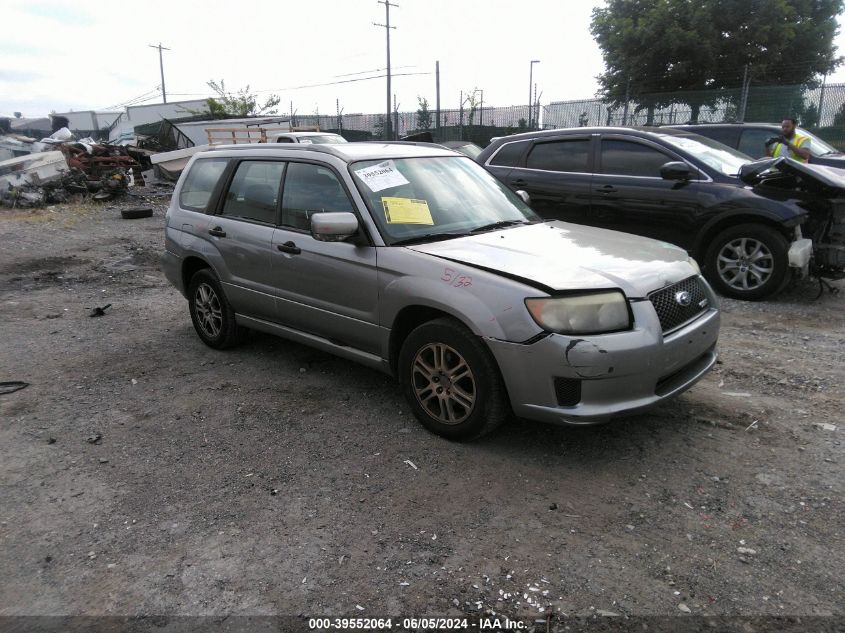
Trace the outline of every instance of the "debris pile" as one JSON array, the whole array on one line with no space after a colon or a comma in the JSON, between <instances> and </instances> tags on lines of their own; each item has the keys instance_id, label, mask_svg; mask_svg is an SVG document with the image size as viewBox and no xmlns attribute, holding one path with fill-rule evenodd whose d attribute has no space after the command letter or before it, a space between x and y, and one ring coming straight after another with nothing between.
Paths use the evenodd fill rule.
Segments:
<instances>
[{"instance_id":1,"label":"debris pile","mask_svg":"<svg viewBox=\"0 0 845 633\"><path fill-rule=\"evenodd\" d=\"M0 161L0 206L31 207L65 201L72 195L92 195L94 199L104 200L126 193L131 185L144 185L142 170L150 167L149 152L128 147L98 143L92 137L76 141L68 128L61 128L39 142L32 139L10 138L10 135L0 136L0 140L15 147L14 157Z\"/></svg>"}]
</instances>

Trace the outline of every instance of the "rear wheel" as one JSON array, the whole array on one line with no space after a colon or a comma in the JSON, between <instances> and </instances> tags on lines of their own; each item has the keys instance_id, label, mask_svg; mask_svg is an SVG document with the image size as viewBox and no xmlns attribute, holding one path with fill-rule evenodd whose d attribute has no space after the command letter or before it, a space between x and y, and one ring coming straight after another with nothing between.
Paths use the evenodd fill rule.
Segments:
<instances>
[{"instance_id":1,"label":"rear wheel","mask_svg":"<svg viewBox=\"0 0 845 633\"><path fill-rule=\"evenodd\" d=\"M710 282L722 295L743 300L759 300L774 295L782 289L788 279L788 243L785 237L773 228L760 224L742 224L725 229L710 242L705 258L705 274Z\"/></svg>"},{"instance_id":2,"label":"rear wheel","mask_svg":"<svg viewBox=\"0 0 845 633\"><path fill-rule=\"evenodd\" d=\"M398 373L403 392L415 415L426 428L447 438L461 440L477 438L493 430L505 420L510 412L506 391L494 359L481 341L461 324L451 319L443 318L420 325L410 333L401 348L398 360Z\"/></svg>"},{"instance_id":3,"label":"rear wheel","mask_svg":"<svg viewBox=\"0 0 845 633\"><path fill-rule=\"evenodd\" d=\"M191 279L188 290L189 309L193 324L197 333L203 342L216 349L222 349L236 344L240 338L240 331L235 320L235 314L224 294L219 280L211 270L206 268L195 273Z\"/></svg>"}]
</instances>

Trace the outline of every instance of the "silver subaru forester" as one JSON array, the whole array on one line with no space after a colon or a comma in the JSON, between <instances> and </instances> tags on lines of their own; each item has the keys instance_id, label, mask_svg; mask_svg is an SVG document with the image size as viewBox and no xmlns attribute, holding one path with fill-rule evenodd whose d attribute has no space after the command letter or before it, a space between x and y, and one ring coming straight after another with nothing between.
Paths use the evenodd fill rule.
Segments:
<instances>
[{"instance_id":1,"label":"silver subaru forester","mask_svg":"<svg viewBox=\"0 0 845 633\"><path fill-rule=\"evenodd\" d=\"M329 145L242 144L195 153L178 181L166 219L166 248L162 260L166 276L188 299L190 315L198 336L209 346L222 349L235 343L244 328L275 334L396 375L415 416L431 431L453 439L475 438L494 428L510 414L553 423L592 424L645 408L687 390L716 363L719 312L715 296L687 252L665 243L621 233L554 221L543 222L526 204L527 196L514 194L467 157L436 146L366 143Z\"/></svg>"}]
</instances>

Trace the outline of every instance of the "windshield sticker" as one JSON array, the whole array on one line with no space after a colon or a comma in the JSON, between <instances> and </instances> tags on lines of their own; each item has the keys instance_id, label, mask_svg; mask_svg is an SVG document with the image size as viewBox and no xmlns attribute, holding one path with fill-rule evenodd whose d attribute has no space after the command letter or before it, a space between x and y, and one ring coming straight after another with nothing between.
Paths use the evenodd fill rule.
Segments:
<instances>
[{"instance_id":1,"label":"windshield sticker","mask_svg":"<svg viewBox=\"0 0 845 633\"><path fill-rule=\"evenodd\" d=\"M413 199L392 197L382 197L381 199L384 208L385 218L388 224L408 224L431 225L435 224L426 201Z\"/></svg>"},{"instance_id":2,"label":"windshield sticker","mask_svg":"<svg viewBox=\"0 0 845 633\"><path fill-rule=\"evenodd\" d=\"M313 141L308 139L302 139L298 142L301 144L313 144Z\"/></svg>"},{"instance_id":3,"label":"windshield sticker","mask_svg":"<svg viewBox=\"0 0 845 633\"><path fill-rule=\"evenodd\" d=\"M374 193L389 188L404 185L409 183L401 173L395 167L393 160L388 160L376 165L355 171L355 173Z\"/></svg>"}]
</instances>

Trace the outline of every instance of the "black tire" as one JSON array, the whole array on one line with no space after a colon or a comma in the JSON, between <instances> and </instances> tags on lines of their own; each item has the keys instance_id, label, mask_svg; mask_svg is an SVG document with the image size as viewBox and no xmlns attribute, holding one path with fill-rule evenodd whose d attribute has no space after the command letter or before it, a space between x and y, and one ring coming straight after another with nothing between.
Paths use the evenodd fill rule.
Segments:
<instances>
[{"instance_id":1,"label":"black tire","mask_svg":"<svg viewBox=\"0 0 845 633\"><path fill-rule=\"evenodd\" d=\"M151 207L138 207L134 208L130 208L121 210L121 215L123 219L138 219L143 218L152 217L153 211Z\"/></svg>"},{"instance_id":2,"label":"black tire","mask_svg":"<svg viewBox=\"0 0 845 633\"><path fill-rule=\"evenodd\" d=\"M189 310L194 327L201 340L210 347L217 349L223 349L239 343L241 333L235 319L235 314L224 293L217 277L210 269L206 268L196 272L191 279L188 289Z\"/></svg>"},{"instance_id":3,"label":"black tire","mask_svg":"<svg viewBox=\"0 0 845 633\"><path fill-rule=\"evenodd\" d=\"M704 273L708 280L721 295L738 299L755 301L770 297L781 291L788 281L788 241L776 230L763 224L741 224L724 229L710 243L706 252Z\"/></svg>"},{"instance_id":4,"label":"black tire","mask_svg":"<svg viewBox=\"0 0 845 633\"><path fill-rule=\"evenodd\" d=\"M497 366L490 352L476 336L460 323L448 318L441 318L422 324L412 331L403 343L398 358L398 375L402 391L419 421L432 432L452 440L468 440L478 438L499 426L511 413L507 393ZM440 363L434 357L437 349L442 350ZM425 371L424 366L428 366L432 372ZM443 418L450 418L448 424ZM466 367L461 369L461 361Z\"/></svg>"}]
</instances>

